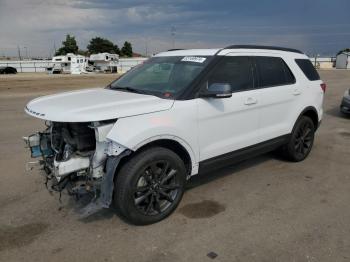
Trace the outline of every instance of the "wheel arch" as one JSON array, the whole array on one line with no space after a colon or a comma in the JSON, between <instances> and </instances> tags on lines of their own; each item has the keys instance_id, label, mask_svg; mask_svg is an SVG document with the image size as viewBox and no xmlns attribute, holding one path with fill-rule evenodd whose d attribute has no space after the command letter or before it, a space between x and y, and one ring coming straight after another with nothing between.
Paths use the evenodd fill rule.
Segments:
<instances>
[{"instance_id":1,"label":"wheel arch","mask_svg":"<svg viewBox=\"0 0 350 262\"><path fill-rule=\"evenodd\" d=\"M165 135L161 136L156 136L148 139L139 143L135 147L130 148L131 152L129 155L122 157L118 166L115 171L115 177L123 165L131 158L140 152L145 150L149 148L158 146L166 148L172 151L178 155L184 162L187 173L187 177L194 175L198 173L198 164L195 158L195 156L190 146L186 142L179 138L175 136L168 136Z\"/></svg>"},{"instance_id":2,"label":"wheel arch","mask_svg":"<svg viewBox=\"0 0 350 262\"><path fill-rule=\"evenodd\" d=\"M309 107L304 108L302 112L299 115L295 122L295 123L303 116L308 116L313 122L316 129L318 128L319 124L319 118L318 113L315 107L311 106L307 106Z\"/></svg>"},{"instance_id":3,"label":"wheel arch","mask_svg":"<svg viewBox=\"0 0 350 262\"><path fill-rule=\"evenodd\" d=\"M190 146L186 142L179 138L175 136L156 136L141 142L136 145L133 149L134 153L133 154L149 148L155 146L160 146L168 149L176 153L183 161L185 165L187 172L188 176L196 174L198 171L198 166L196 162L194 154Z\"/></svg>"}]
</instances>

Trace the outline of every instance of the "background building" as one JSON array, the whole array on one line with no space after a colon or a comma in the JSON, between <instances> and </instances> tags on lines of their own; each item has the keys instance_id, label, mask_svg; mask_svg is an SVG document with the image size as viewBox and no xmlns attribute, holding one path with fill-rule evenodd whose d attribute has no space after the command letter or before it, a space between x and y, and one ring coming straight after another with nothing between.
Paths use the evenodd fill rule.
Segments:
<instances>
[{"instance_id":1,"label":"background building","mask_svg":"<svg viewBox=\"0 0 350 262\"><path fill-rule=\"evenodd\" d=\"M350 69L350 52L342 52L341 54L337 55L336 62L336 68L339 69Z\"/></svg>"}]
</instances>

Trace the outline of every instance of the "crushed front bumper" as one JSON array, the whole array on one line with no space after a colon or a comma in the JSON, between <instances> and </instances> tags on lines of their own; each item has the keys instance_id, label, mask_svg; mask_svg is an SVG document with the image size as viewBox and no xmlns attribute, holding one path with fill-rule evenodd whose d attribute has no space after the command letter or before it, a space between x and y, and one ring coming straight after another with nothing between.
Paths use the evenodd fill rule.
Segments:
<instances>
[{"instance_id":1,"label":"crushed front bumper","mask_svg":"<svg viewBox=\"0 0 350 262\"><path fill-rule=\"evenodd\" d=\"M89 195L90 202L80 210L80 217L83 218L93 214L104 208L109 208L112 202L114 187L114 177L118 165L121 159L131 153L130 150L112 141L96 141L96 150L87 156L75 155L74 153L64 160L57 161L54 149L52 149L50 141L50 131L44 131L23 138L27 146L31 152L31 156L40 160L34 162L45 172L46 186L50 192L54 191L59 192L60 196L63 190L67 190L68 194L78 199L84 198Z\"/></svg>"}]
</instances>

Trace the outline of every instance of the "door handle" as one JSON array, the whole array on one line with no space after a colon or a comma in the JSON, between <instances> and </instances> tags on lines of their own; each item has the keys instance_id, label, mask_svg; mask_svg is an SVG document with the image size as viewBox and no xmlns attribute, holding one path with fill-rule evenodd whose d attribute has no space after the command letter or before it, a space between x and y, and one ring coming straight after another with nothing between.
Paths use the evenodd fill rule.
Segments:
<instances>
[{"instance_id":1,"label":"door handle","mask_svg":"<svg viewBox=\"0 0 350 262\"><path fill-rule=\"evenodd\" d=\"M250 97L249 97L245 100L244 104L247 105L252 105L257 103L258 102L256 98Z\"/></svg>"},{"instance_id":2,"label":"door handle","mask_svg":"<svg viewBox=\"0 0 350 262\"><path fill-rule=\"evenodd\" d=\"M297 87L295 90L294 88L293 95L295 95L296 96L301 94L301 92Z\"/></svg>"}]
</instances>

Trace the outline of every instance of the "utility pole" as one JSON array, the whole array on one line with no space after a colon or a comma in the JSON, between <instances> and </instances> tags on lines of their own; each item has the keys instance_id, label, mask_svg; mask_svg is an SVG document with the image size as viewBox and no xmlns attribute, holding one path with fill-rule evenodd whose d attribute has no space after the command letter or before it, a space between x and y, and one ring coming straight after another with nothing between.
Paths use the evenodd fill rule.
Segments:
<instances>
[{"instance_id":1,"label":"utility pole","mask_svg":"<svg viewBox=\"0 0 350 262\"><path fill-rule=\"evenodd\" d=\"M21 53L19 45L17 46L18 48L18 55L20 62L22 60L21 55Z\"/></svg>"},{"instance_id":2,"label":"utility pole","mask_svg":"<svg viewBox=\"0 0 350 262\"><path fill-rule=\"evenodd\" d=\"M148 56L148 37L145 37L145 54L147 58Z\"/></svg>"},{"instance_id":3,"label":"utility pole","mask_svg":"<svg viewBox=\"0 0 350 262\"><path fill-rule=\"evenodd\" d=\"M55 40L54 42L54 52L53 56L55 56L57 51L56 50Z\"/></svg>"},{"instance_id":4,"label":"utility pole","mask_svg":"<svg viewBox=\"0 0 350 262\"><path fill-rule=\"evenodd\" d=\"M172 44L172 49L175 49L175 38L176 30L175 26L172 26L171 29Z\"/></svg>"},{"instance_id":5,"label":"utility pole","mask_svg":"<svg viewBox=\"0 0 350 262\"><path fill-rule=\"evenodd\" d=\"M25 49L26 57L27 61L29 59L28 54L28 50L26 46L23 48Z\"/></svg>"}]
</instances>

